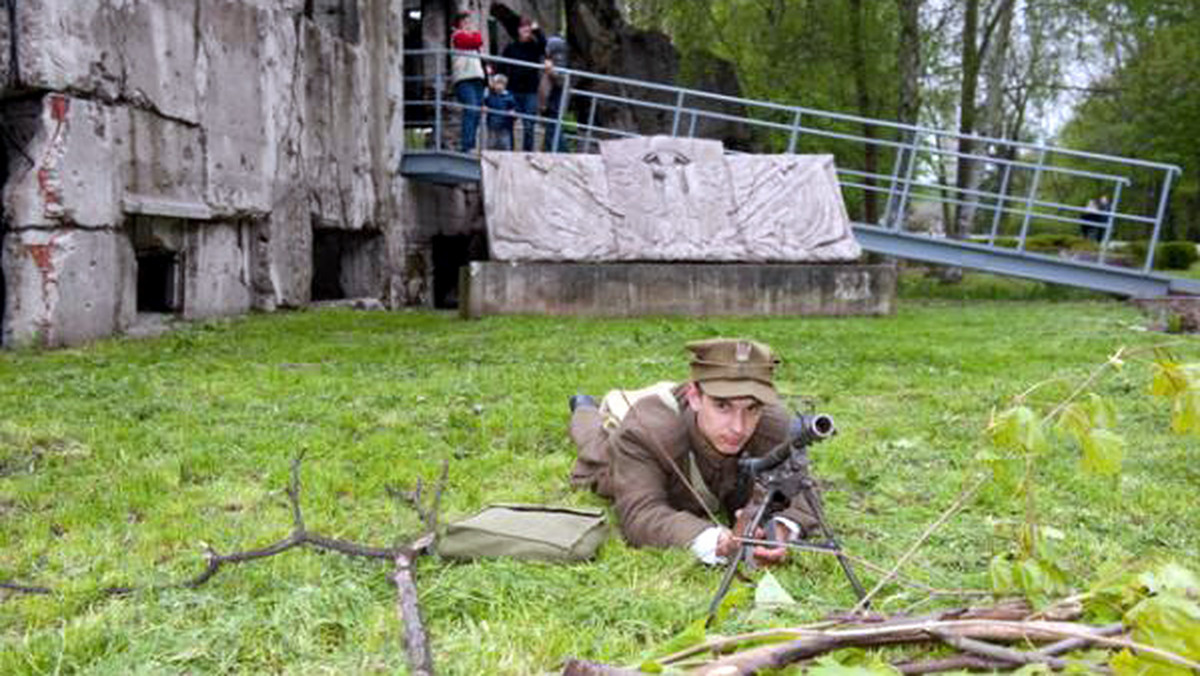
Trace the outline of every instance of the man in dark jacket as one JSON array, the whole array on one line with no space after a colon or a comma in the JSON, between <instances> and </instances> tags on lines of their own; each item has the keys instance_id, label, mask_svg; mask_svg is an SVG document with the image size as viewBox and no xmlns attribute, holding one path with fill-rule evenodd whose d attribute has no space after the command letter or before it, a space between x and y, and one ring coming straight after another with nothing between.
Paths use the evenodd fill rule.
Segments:
<instances>
[{"instance_id":1,"label":"man in dark jacket","mask_svg":"<svg viewBox=\"0 0 1200 676\"><path fill-rule=\"evenodd\" d=\"M712 339L687 344L693 355L690 382L675 387L666 382L638 392L611 392L600 405L586 396L572 397L571 435L579 450L571 480L574 485L588 488L614 501L623 536L634 546L687 547L705 563L720 563L736 552L738 544L729 528L713 521L712 515L731 519L743 505L736 503L737 458L764 455L786 440L791 416L781 403L771 380L777 360L766 345L748 340ZM796 539L816 530L816 518L799 496L769 527L778 541ZM787 547L755 547L754 555L760 563L777 563L787 556Z\"/></svg>"},{"instance_id":2,"label":"man in dark jacket","mask_svg":"<svg viewBox=\"0 0 1200 676\"><path fill-rule=\"evenodd\" d=\"M536 23L523 16L519 21L516 40L505 47L500 56L518 61L528 62L530 66L516 65L507 63L501 64L500 70L508 77L508 88L516 100L518 114L522 115L523 132L522 147L524 151L529 152L534 150L535 118L538 114L537 98L538 88L544 66L545 48L546 41L543 33Z\"/></svg>"}]
</instances>

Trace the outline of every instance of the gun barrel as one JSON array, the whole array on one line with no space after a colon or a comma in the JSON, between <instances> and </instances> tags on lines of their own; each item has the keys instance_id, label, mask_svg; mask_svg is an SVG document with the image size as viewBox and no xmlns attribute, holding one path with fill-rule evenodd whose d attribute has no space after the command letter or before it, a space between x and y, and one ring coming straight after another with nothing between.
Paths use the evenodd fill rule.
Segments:
<instances>
[{"instance_id":1,"label":"gun barrel","mask_svg":"<svg viewBox=\"0 0 1200 676\"><path fill-rule=\"evenodd\" d=\"M794 442L804 446L827 439L837 434L837 429L832 417L825 414L803 414L796 417L793 421L790 435Z\"/></svg>"}]
</instances>

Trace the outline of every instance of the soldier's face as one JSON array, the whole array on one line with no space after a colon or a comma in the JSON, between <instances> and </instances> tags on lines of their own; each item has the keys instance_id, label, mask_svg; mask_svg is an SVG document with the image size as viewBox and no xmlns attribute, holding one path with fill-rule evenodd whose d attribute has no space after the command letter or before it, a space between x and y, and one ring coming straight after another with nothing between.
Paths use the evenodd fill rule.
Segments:
<instances>
[{"instance_id":1,"label":"soldier's face","mask_svg":"<svg viewBox=\"0 0 1200 676\"><path fill-rule=\"evenodd\" d=\"M701 432L716 450L725 455L737 455L756 430L762 415L762 404L755 399L750 397L732 399L716 398L703 393L693 386L688 395L689 403L697 413L697 424Z\"/></svg>"}]
</instances>

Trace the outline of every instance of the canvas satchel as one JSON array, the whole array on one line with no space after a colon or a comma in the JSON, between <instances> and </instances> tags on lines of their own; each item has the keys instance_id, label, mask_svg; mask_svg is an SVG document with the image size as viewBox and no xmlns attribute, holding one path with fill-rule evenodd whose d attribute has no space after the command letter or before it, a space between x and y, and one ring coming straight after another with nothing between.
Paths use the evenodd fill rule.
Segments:
<instances>
[{"instance_id":1,"label":"canvas satchel","mask_svg":"<svg viewBox=\"0 0 1200 676\"><path fill-rule=\"evenodd\" d=\"M519 559L564 562L576 562L592 558L607 536L608 531L603 510L587 508L516 504L494 504L467 519L448 525L435 547L440 556L453 559L508 557Z\"/></svg>"}]
</instances>

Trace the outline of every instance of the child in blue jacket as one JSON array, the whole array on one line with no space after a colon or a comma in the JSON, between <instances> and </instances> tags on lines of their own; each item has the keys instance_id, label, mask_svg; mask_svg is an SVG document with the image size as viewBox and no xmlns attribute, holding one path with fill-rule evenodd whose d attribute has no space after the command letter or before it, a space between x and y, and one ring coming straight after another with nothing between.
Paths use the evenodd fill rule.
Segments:
<instances>
[{"instance_id":1,"label":"child in blue jacket","mask_svg":"<svg viewBox=\"0 0 1200 676\"><path fill-rule=\"evenodd\" d=\"M491 79L488 93L483 100L484 108L487 112L486 122L488 134L487 149L512 151L515 118L513 112L517 106L515 97L507 89L507 77L502 74L496 74Z\"/></svg>"}]
</instances>

